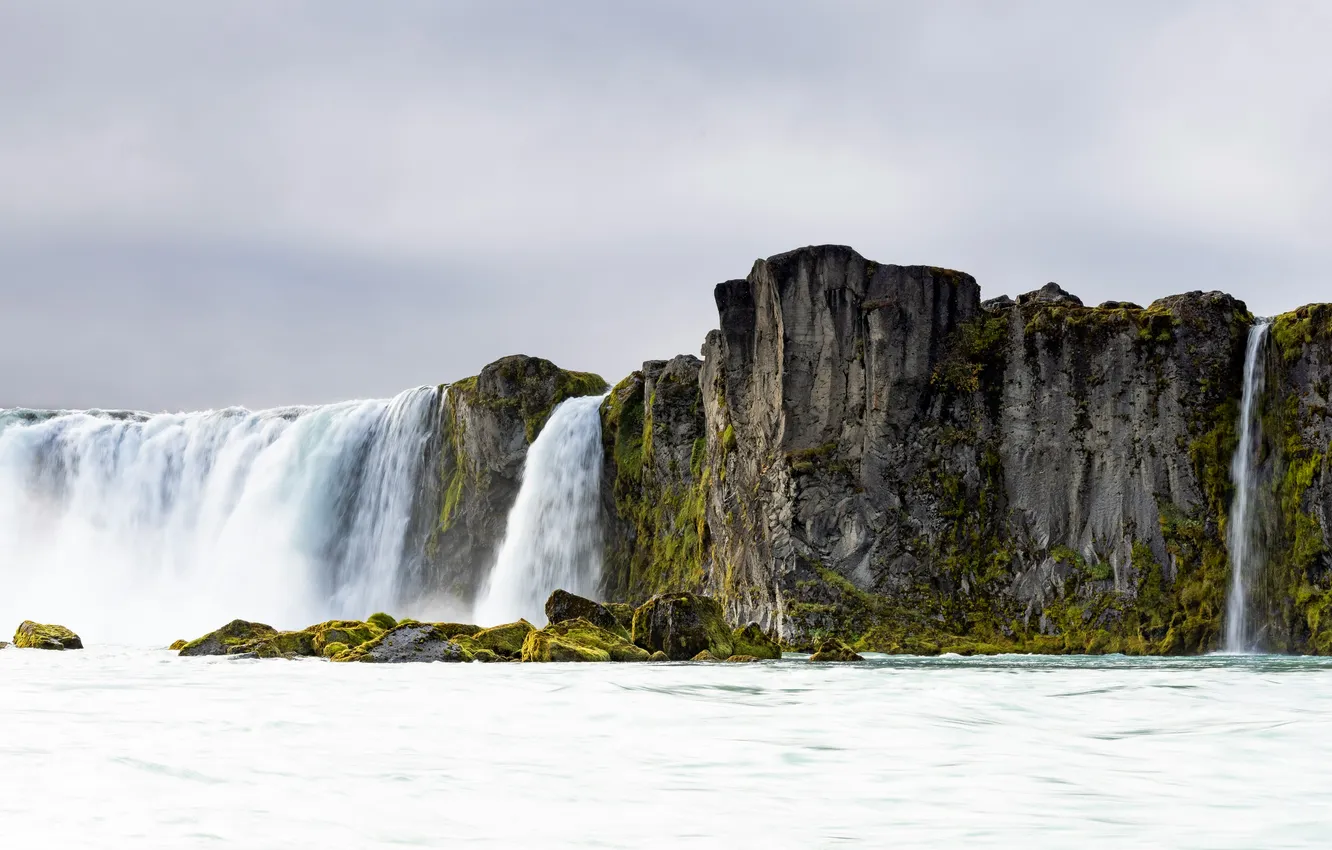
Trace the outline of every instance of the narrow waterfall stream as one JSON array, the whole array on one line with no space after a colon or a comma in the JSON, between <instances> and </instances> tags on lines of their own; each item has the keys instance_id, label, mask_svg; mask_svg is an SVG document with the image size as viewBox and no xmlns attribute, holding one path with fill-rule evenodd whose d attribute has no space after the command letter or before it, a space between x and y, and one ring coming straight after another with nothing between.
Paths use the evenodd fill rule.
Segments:
<instances>
[{"instance_id":1,"label":"narrow waterfall stream","mask_svg":"<svg viewBox=\"0 0 1332 850\"><path fill-rule=\"evenodd\" d=\"M1256 506L1256 490L1259 485L1256 462L1262 436L1259 403L1264 387L1264 343L1269 327L1269 322L1260 321L1251 328L1248 336L1244 366L1242 399L1238 425L1239 441L1232 459L1231 470L1235 491L1229 514L1227 539L1232 575L1225 620L1224 651L1234 653L1250 652L1256 648L1248 615L1250 590L1256 571L1261 568L1263 556Z\"/></svg>"},{"instance_id":2,"label":"narrow waterfall stream","mask_svg":"<svg viewBox=\"0 0 1332 850\"><path fill-rule=\"evenodd\" d=\"M601 537L599 496L603 460L599 409L604 395L567 399L556 408L528 452L520 491L510 512L505 536L486 587L476 605L475 621L487 624L511 622L521 617L539 625L545 623L544 604L550 593L558 587L582 596L594 596L601 575Z\"/></svg>"}]
</instances>

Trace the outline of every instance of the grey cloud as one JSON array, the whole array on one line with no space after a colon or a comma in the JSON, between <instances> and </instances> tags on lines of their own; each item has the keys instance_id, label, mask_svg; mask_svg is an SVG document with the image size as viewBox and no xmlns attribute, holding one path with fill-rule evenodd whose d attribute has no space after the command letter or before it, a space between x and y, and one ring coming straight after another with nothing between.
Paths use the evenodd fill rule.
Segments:
<instances>
[{"instance_id":1,"label":"grey cloud","mask_svg":"<svg viewBox=\"0 0 1332 850\"><path fill-rule=\"evenodd\" d=\"M746 273L753 259L807 243L843 242L880 261L934 263L975 273L987 294L1024 291L1053 278L1091 302L1117 297L1145 302L1183 289L1225 288L1266 314L1325 298L1330 74L1321 58L1332 16L1323 4L986 2L919 3L156 2L50 2L0 5L0 288L3 404L171 407L325 401L462 377L500 354L522 351L618 378L644 359L694 351L713 322L711 283Z\"/></svg>"}]
</instances>

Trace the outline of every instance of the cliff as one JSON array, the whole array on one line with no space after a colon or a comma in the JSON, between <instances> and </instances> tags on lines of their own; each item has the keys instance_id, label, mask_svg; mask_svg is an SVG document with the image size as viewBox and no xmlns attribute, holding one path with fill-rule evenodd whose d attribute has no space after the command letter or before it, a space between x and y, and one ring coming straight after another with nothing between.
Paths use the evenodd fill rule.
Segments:
<instances>
[{"instance_id":1,"label":"cliff","mask_svg":"<svg viewBox=\"0 0 1332 850\"><path fill-rule=\"evenodd\" d=\"M613 387L603 406L603 598L639 602L656 593L686 589L717 596L733 622L755 621L791 645L807 647L823 635L844 638L862 649L896 652L992 651L1194 653L1219 648L1230 573L1225 541L1246 342L1254 318L1242 303L1223 293L1194 291L1142 306L1114 301L1091 308L1054 283L1020 296L982 301L974 278L945 268L878 264L842 246L818 246L757 261L747 278L720 283L714 293L720 321L697 357L651 361ZM1262 645L1278 651L1332 652L1331 575L1325 542L1332 519L1328 402L1332 381L1332 308L1322 304L1275 318L1266 348L1258 500L1267 557L1250 606ZM435 522L426 546L432 586L469 601L493 559L527 450L553 405L566 396L604 392L602 380L527 358L508 358L451 387L441 408Z\"/></svg>"}]
</instances>

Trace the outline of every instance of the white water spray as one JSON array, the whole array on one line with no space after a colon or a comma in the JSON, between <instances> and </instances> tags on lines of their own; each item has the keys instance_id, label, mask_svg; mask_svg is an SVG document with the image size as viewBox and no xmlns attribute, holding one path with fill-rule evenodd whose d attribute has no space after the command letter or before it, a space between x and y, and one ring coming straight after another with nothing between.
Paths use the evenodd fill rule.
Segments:
<instances>
[{"instance_id":1,"label":"white water spray","mask_svg":"<svg viewBox=\"0 0 1332 850\"><path fill-rule=\"evenodd\" d=\"M589 598L595 594L600 577L602 541L599 514L599 499L602 464L600 405L604 396L567 399L558 406L532 445L526 459L520 491L509 514L505 538L486 586L476 606L476 621L487 624L510 622L521 617L538 624L545 622L544 602L557 587Z\"/></svg>"},{"instance_id":2,"label":"white water spray","mask_svg":"<svg viewBox=\"0 0 1332 850\"><path fill-rule=\"evenodd\" d=\"M1253 651L1248 620L1248 593L1253 571L1259 566L1263 556L1254 504L1258 485L1255 463L1261 440L1261 423L1258 405L1264 386L1263 345L1269 326L1268 322L1259 322L1252 327L1248 336L1244 367L1242 398L1239 421L1239 442L1232 459L1231 470L1235 491L1228 519L1227 543L1230 556L1232 579L1227 605L1224 648L1228 652L1239 653Z\"/></svg>"},{"instance_id":3,"label":"white water spray","mask_svg":"<svg viewBox=\"0 0 1332 850\"><path fill-rule=\"evenodd\" d=\"M159 642L194 637L237 616L291 628L332 617L360 617L398 603L408 554L404 551L438 392L425 387L385 400L251 412L237 408L189 414L1 411L0 424L0 628L9 628L26 618L64 623L96 642Z\"/></svg>"}]
</instances>

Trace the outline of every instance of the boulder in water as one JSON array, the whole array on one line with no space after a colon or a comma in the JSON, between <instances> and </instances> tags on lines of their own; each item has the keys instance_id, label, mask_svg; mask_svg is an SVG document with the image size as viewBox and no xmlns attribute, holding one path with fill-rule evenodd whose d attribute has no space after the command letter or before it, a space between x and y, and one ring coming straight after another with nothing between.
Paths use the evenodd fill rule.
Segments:
<instances>
[{"instance_id":1,"label":"boulder in water","mask_svg":"<svg viewBox=\"0 0 1332 850\"><path fill-rule=\"evenodd\" d=\"M16 630L13 642L14 646L20 648L33 648L53 650L84 649L80 637L69 629L61 625L41 624L26 619Z\"/></svg>"},{"instance_id":2,"label":"boulder in water","mask_svg":"<svg viewBox=\"0 0 1332 850\"><path fill-rule=\"evenodd\" d=\"M350 648L354 648L382 635L387 630L368 622L343 620L332 620L309 627L304 631L312 635L311 652L296 654L326 655L325 648L329 643L341 643Z\"/></svg>"},{"instance_id":3,"label":"boulder in water","mask_svg":"<svg viewBox=\"0 0 1332 850\"><path fill-rule=\"evenodd\" d=\"M726 623L720 603L709 597L682 592L655 595L636 610L633 622L633 639L636 644L651 652L662 651L672 660L690 660L706 649L715 657L726 658L733 654L733 641L731 629Z\"/></svg>"},{"instance_id":4,"label":"boulder in water","mask_svg":"<svg viewBox=\"0 0 1332 850\"><path fill-rule=\"evenodd\" d=\"M652 662L666 662L670 660L668 656L664 652L656 651L651 654L648 660Z\"/></svg>"},{"instance_id":5,"label":"boulder in water","mask_svg":"<svg viewBox=\"0 0 1332 850\"><path fill-rule=\"evenodd\" d=\"M188 657L203 656L218 656L232 654L232 650L246 643L275 635L277 631L270 626L237 619L210 633L187 643L180 651L179 655Z\"/></svg>"},{"instance_id":6,"label":"boulder in water","mask_svg":"<svg viewBox=\"0 0 1332 850\"><path fill-rule=\"evenodd\" d=\"M594 601L568 592L558 588L550 596L545 605L545 612L549 623L553 624L581 618L603 629L617 631L621 627L615 615L604 606Z\"/></svg>"},{"instance_id":7,"label":"boulder in water","mask_svg":"<svg viewBox=\"0 0 1332 850\"><path fill-rule=\"evenodd\" d=\"M437 627L440 632L446 634L450 637L461 635L471 636L482 630L482 626L472 624L445 622L430 624ZM418 624L417 620L401 620L398 625L407 624Z\"/></svg>"},{"instance_id":8,"label":"boulder in water","mask_svg":"<svg viewBox=\"0 0 1332 850\"><path fill-rule=\"evenodd\" d=\"M188 641L182 639L178 639L171 644L167 649L174 651L178 651L182 649L187 645Z\"/></svg>"},{"instance_id":9,"label":"boulder in water","mask_svg":"<svg viewBox=\"0 0 1332 850\"><path fill-rule=\"evenodd\" d=\"M721 662L723 659L714 656L710 651L705 649L690 659L693 662Z\"/></svg>"},{"instance_id":10,"label":"boulder in water","mask_svg":"<svg viewBox=\"0 0 1332 850\"><path fill-rule=\"evenodd\" d=\"M395 627L398 623L392 616L382 612L376 612L366 619L366 622L384 631L387 631Z\"/></svg>"},{"instance_id":11,"label":"boulder in water","mask_svg":"<svg viewBox=\"0 0 1332 850\"><path fill-rule=\"evenodd\" d=\"M636 662L649 660L649 653L626 640L616 633L579 618L549 625L544 629L532 631L526 636L522 650L523 662L596 661Z\"/></svg>"},{"instance_id":12,"label":"boulder in water","mask_svg":"<svg viewBox=\"0 0 1332 850\"><path fill-rule=\"evenodd\" d=\"M734 630L732 634L732 651L735 656L753 656L760 659L766 659L777 660L781 658L781 648L779 644L765 633L758 624L752 623Z\"/></svg>"},{"instance_id":13,"label":"boulder in water","mask_svg":"<svg viewBox=\"0 0 1332 850\"><path fill-rule=\"evenodd\" d=\"M338 654L333 660L339 662L396 663L421 662L468 662L472 660L471 655L440 628L440 624L422 623L402 624L355 648Z\"/></svg>"},{"instance_id":14,"label":"boulder in water","mask_svg":"<svg viewBox=\"0 0 1332 850\"><path fill-rule=\"evenodd\" d=\"M487 650L505 658L521 657L523 645L528 634L534 630L534 626L523 618L516 622L479 631L472 638L478 648Z\"/></svg>"},{"instance_id":15,"label":"boulder in water","mask_svg":"<svg viewBox=\"0 0 1332 850\"><path fill-rule=\"evenodd\" d=\"M759 662L761 659L752 655L744 654L735 654L725 659L726 662L731 663L750 663Z\"/></svg>"},{"instance_id":16,"label":"boulder in water","mask_svg":"<svg viewBox=\"0 0 1332 850\"><path fill-rule=\"evenodd\" d=\"M815 647L816 651L809 660L815 662L852 662L865 660L843 641L835 637L827 637L819 640Z\"/></svg>"}]
</instances>

